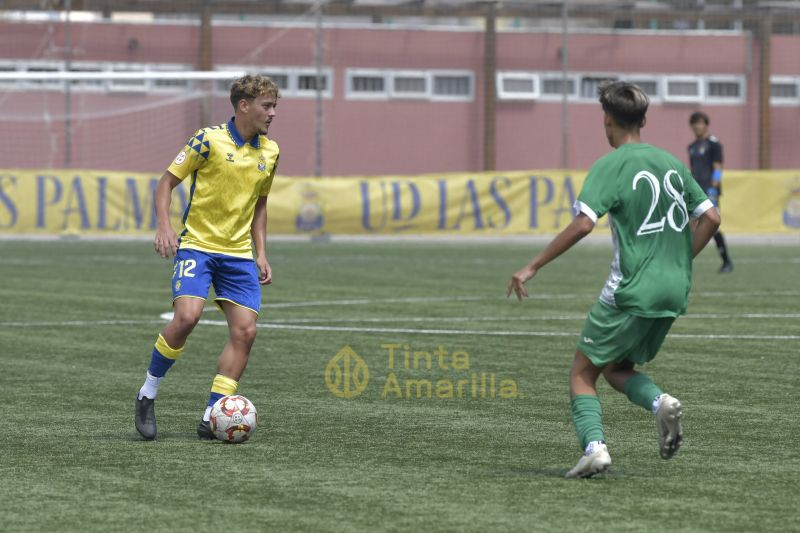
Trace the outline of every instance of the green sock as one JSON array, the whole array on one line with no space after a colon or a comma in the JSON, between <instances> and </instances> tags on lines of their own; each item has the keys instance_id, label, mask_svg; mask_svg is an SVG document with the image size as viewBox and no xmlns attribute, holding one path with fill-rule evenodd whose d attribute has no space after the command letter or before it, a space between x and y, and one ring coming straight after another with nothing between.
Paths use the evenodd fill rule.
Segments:
<instances>
[{"instance_id":1,"label":"green sock","mask_svg":"<svg viewBox=\"0 0 800 533\"><path fill-rule=\"evenodd\" d=\"M572 418L575 428L582 450L584 450L589 442L596 441L605 441L602 420L602 413L600 401L596 395L575 395L571 401Z\"/></svg>"},{"instance_id":2,"label":"green sock","mask_svg":"<svg viewBox=\"0 0 800 533\"><path fill-rule=\"evenodd\" d=\"M629 400L633 403L640 406L652 413L654 399L662 393L662 390L652 381L650 377L642 373L636 373L627 380L624 384L624 391Z\"/></svg>"}]
</instances>

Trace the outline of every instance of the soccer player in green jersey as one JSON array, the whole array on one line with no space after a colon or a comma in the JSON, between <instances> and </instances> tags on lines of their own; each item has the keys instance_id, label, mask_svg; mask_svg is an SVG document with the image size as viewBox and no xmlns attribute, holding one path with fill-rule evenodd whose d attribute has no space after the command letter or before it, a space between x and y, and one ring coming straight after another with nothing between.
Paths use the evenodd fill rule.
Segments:
<instances>
[{"instance_id":1,"label":"soccer player in green jersey","mask_svg":"<svg viewBox=\"0 0 800 533\"><path fill-rule=\"evenodd\" d=\"M267 200L276 170L279 153L278 145L266 136L274 118L279 92L277 85L266 76L248 75L233 82L230 98L235 114L227 123L202 129L193 135L161 178L156 188L155 201L158 226L154 242L155 251L164 258L175 256L172 283L174 315L158 337L152 352L145 381L136 397L135 427L145 440L156 439L155 400L161 380L183 351L187 338L201 318L210 286L215 286L215 302L225 315L229 330L229 338L220 355L207 406L196 431L201 439L214 439L208 423L211 406L221 397L236 393L239 380L245 369L256 334L256 322L260 308L261 286L272 283L272 272L266 254ZM184 227L179 237L173 229L169 217L172 190L191 175L190 199L183 216Z\"/></svg>"},{"instance_id":2,"label":"soccer player in green jersey","mask_svg":"<svg viewBox=\"0 0 800 533\"><path fill-rule=\"evenodd\" d=\"M682 404L675 398L662 392L647 375L633 368L654 358L676 317L685 312L691 284L692 260L715 234L720 223L719 213L684 165L668 152L640 142L640 130L645 124L648 98L638 86L625 82L614 82L600 87L599 98L604 114L603 122L607 139L614 150L600 159L591 167L576 203L577 214L573 221L524 267L513 275L507 286L507 294L514 292L520 300L529 295L524 285L545 265L562 254L592 231L599 217L609 214L614 251L610 274L583 327L570 373L571 411L577 435L584 453L575 467L567 472L567 478L585 478L604 471L612 464L606 445L596 382L601 373L614 389L625 394L634 403L655 414L661 458L670 459L682 443ZM693 233L690 219L699 219Z\"/></svg>"}]
</instances>

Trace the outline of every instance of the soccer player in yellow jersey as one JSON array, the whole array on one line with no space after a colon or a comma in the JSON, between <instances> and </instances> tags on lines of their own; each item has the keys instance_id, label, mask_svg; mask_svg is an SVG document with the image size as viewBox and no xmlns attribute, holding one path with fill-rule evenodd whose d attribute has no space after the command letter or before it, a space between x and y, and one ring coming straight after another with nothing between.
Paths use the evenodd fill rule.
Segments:
<instances>
[{"instance_id":1,"label":"soccer player in yellow jersey","mask_svg":"<svg viewBox=\"0 0 800 533\"><path fill-rule=\"evenodd\" d=\"M273 81L262 75L247 75L233 82L230 97L236 115L225 124L203 128L193 135L158 182L155 195L157 230L154 241L155 251L164 258L175 256L172 283L174 316L161 332L155 344L145 381L136 398L135 427L145 440L156 439L156 425L154 403L161 379L183 351L186 340L201 317L210 286L215 286L215 302L224 313L229 327L229 339L218 358L218 372L213 380L207 408L197 428L198 436L203 439L214 439L209 427L210 408L219 398L236 393L239 380L245 369L256 334L256 323L260 307L260 286L272 283L272 272L266 254L267 200L279 158L279 147L266 134L275 115L279 89ZM190 201L183 217L184 228L178 236L173 229L169 219L171 192L185 179L191 179Z\"/></svg>"}]
</instances>

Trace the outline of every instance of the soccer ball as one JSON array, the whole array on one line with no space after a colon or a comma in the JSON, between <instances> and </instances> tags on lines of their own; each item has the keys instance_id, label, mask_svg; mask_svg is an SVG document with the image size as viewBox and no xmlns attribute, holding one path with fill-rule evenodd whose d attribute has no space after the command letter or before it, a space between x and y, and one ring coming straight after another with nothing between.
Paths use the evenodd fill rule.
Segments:
<instances>
[{"instance_id":1,"label":"soccer ball","mask_svg":"<svg viewBox=\"0 0 800 533\"><path fill-rule=\"evenodd\" d=\"M246 397L239 395L231 395L220 398L212 407L210 415L210 427L216 438L223 441L233 443L239 443L247 441L255 432L258 422L258 416L255 406Z\"/></svg>"}]
</instances>

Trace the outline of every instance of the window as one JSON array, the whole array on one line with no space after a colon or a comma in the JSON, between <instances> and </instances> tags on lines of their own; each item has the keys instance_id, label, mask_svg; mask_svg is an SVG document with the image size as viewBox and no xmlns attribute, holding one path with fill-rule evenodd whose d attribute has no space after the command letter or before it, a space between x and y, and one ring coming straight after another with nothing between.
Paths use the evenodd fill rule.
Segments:
<instances>
[{"instance_id":1,"label":"window","mask_svg":"<svg viewBox=\"0 0 800 533\"><path fill-rule=\"evenodd\" d=\"M372 71L353 69L347 71L345 93L347 98L364 99L384 99L388 97L388 84L386 80L387 76L383 71Z\"/></svg>"},{"instance_id":2,"label":"window","mask_svg":"<svg viewBox=\"0 0 800 533\"><path fill-rule=\"evenodd\" d=\"M542 76L542 83L541 94L544 96L561 98L565 93L568 97L572 97L576 96L576 91L577 85L575 76L570 75L564 80L561 74L551 73Z\"/></svg>"},{"instance_id":3,"label":"window","mask_svg":"<svg viewBox=\"0 0 800 533\"><path fill-rule=\"evenodd\" d=\"M130 92L143 92L147 91L147 81L142 77L132 77L124 79L109 79L108 89L111 91ZM143 69L129 68L113 69L114 73L120 72L141 73Z\"/></svg>"},{"instance_id":4,"label":"window","mask_svg":"<svg viewBox=\"0 0 800 533\"><path fill-rule=\"evenodd\" d=\"M625 77L625 81L632 83L640 87L651 100L660 98L660 93L659 89L660 85L657 78L650 79L639 77Z\"/></svg>"},{"instance_id":5,"label":"window","mask_svg":"<svg viewBox=\"0 0 800 533\"><path fill-rule=\"evenodd\" d=\"M287 91L289 88L289 76L287 73L266 71L262 73L270 78L278 87L280 91Z\"/></svg>"},{"instance_id":6,"label":"window","mask_svg":"<svg viewBox=\"0 0 800 533\"><path fill-rule=\"evenodd\" d=\"M472 73L444 72L432 72L433 84L432 98L440 100L471 100L473 96L473 84Z\"/></svg>"},{"instance_id":7,"label":"window","mask_svg":"<svg viewBox=\"0 0 800 533\"><path fill-rule=\"evenodd\" d=\"M27 81L28 87L45 88L50 88L57 89L63 87L63 82L57 79L40 79L34 80L32 79ZM60 66L56 64L36 63L27 66L26 71L30 73L55 73L61 70Z\"/></svg>"},{"instance_id":8,"label":"window","mask_svg":"<svg viewBox=\"0 0 800 533\"><path fill-rule=\"evenodd\" d=\"M190 88L192 84L188 79L181 77L176 77L172 76L168 78L153 78L151 81L151 89L160 92L179 92ZM159 65L152 69L156 73L160 71L174 71L189 70L189 68L182 65L175 65L165 66Z\"/></svg>"},{"instance_id":9,"label":"window","mask_svg":"<svg viewBox=\"0 0 800 533\"><path fill-rule=\"evenodd\" d=\"M771 77L771 96L770 100L771 104L783 105L790 104L800 104L798 86L797 79L790 77Z\"/></svg>"},{"instance_id":10,"label":"window","mask_svg":"<svg viewBox=\"0 0 800 533\"><path fill-rule=\"evenodd\" d=\"M517 72L497 72L497 97L502 100L535 100L539 95L539 81L537 76L531 73Z\"/></svg>"},{"instance_id":11,"label":"window","mask_svg":"<svg viewBox=\"0 0 800 533\"><path fill-rule=\"evenodd\" d=\"M738 77L719 77L711 76L706 79L706 99L713 102L722 103L728 102L735 103L744 101L745 83L744 78Z\"/></svg>"},{"instance_id":12,"label":"window","mask_svg":"<svg viewBox=\"0 0 800 533\"><path fill-rule=\"evenodd\" d=\"M220 69L224 71L237 71L232 73L230 79L224 79L216 80L215 84L215 88L218 93L229 94L233 81L245 72L262 74L270 78L278 87L281 92L284 93L289 90L290 84L290 75L282 69L274 67L268 67L265 69L262 67L250 67L246 66L238 67L226 67Z\"/></svg>"},{"instance_id":13,"label":"window","mask_svg":"<svg viewBox=\"0 0 800 533\"><path fill-rule=\"evenodd\" d=\"M598 90L601 84L605 82L616 81L617 77L607 76L594 77L588 76L582 76L580 83L580 97L586 99L596 100L598 96Z\"/></svg>"},{"instance_id":14,"label":"window","mask_svg":"<svg viewBox=\"0 0 800 533\"><path fill-rule=\"evenodd\" d=\"M777 83L773 82L771 85L771 98L782 99L790 98L792 99L797 98L798 94L797 85L794 83Z\"/></svg>"},{"instance_id":15,"label":"window","mask_svg":"<svg viewBox=\"0 0 800 533\"><path fill-rule=\"evenodd\" d=\"M189 80L183 79L168 79L152 79L152 85L153 89L160 90L179 90L189 88L190 84Z\"/></svg>"},{"instance_id":16,"label":"window","mask_svg":"<svg viewBox=\"0 0 800 533\"><path fill-rule=\"evenodd\" d=\"M355 92L370 93L383 93L385 90L385 81L383 77L379 76L357 76L351 79L351 84L350 89Z\"/></svg>"},{"instance_id":17,"label":"window","mask_svg":"<svg viewBox=\"0 0 800 533\"><path fill-rule=\"evenodd\" d=\"M395 98L425 98L429 97L429 86L428 77L425 72L417 71L394 71L391 77L392 81L391 86L391 96Z\"/></svg>"},{"instance_id":18,"label":"window","mask_svg":"<svg viewBox=\"0 0 800 533\"><path fill-rule=\"evenodd\" d=\"M230 79L224 79L216 80L214 84L215 90L220 96L229 94L231 86L234 80L246 73L255 73L267 76L277 85L282 97L316 97L317 77L316 68L306 68L271 66L235 65L222 65L217 70L231 73ZM324 98L330 98L332 94L332 70L328 68L323 68L320 84Z\"/></svg>"},{"instance_id":19,"label":"window","mask_svg":"<svg viewBox=\"0 0 800 533\"><path fill-rule=\"evenodd\" d=\"M316 74L303 74L298 77L297 88L301 91L316 91L318 90L322 91L326 90L327 80L324 75L320 76Z\"/></svg>"},{"instance_id":20,"label":"window","mask_svg":"<svg viewBox=\"0 0 800 533\"><path fill-rule=\"evenodd\" d=\"M699 77L679 76L666 76L664 99L668 101L681 102L696 102L701 101L703 97L702 90L702 85Z\"/></svg>"},{"instance_id":21,"label":"window","mask_svg":"<svg viewBox=\"0 0 800 533\"><path fill-rule=\"evenodd\" d=\"M346 69L345 93L347 99L374 100L397 99L422 99L438 101L461 101L472 100L474 93L474 84L473 73L466 71L391 70L363 69Z\"/></svg>"},{"instance_id":22,"label":"window","mask_svg":"<svg viewBox=\"0 0 800 533\"><path fill-rule=\"evenodd\" d=\"M709 97L730 98L737 98L740 96L741 90L740 84L733 82L710 81L708 85L707 94Z\"/></svg>"},{"instance_id":23,"label":"window","mask_svg":"<svg viewBox=\"0 0 800 533\"><path fill-rule=\"evenodd\" d=\"M110 91L130 92L143 92L147 91L147 84L145 79L139 79L129 78L127 79L110 79L108 87Z\"/></svg>"},{"instance_id":24,"label":"window","mask_svg":"<svg viewBox=\"0 0 800 533\"><path fill-rule=\"evenodd\" d=\"M321 74L319 78L316 69L299 69L293 73L296 77L294 81L294 86L291 92L292 96L309 97L316 97L318 88L323 97L330 98L332 95L332 73L331 69L327 68L322 70Z\"/></svg>"},{"instance_id":25,"label":"window","mask_svg":"<svg viewBox=\"0 0 800 533\"><path fill-rule=\"evenodd\" d=\"M17 71L16 65L9 63L0 63L0 73L13 73ZM0 87L13 87L17 85L17 81L12 79L0 79Z\"/></svg>"},{"instance_id":26,"label":"window","mask_svg":"<svg viewBox=\"0 0 800 533\"><path fill-rule=\"evenodd\" d=\"M75 80L70 81L70 87L77 90L105 90L105 80L101 77L89 79ZM102 74L104 71L103 67L98 65L76 64L72 64L69 69L69 72L74 73L81 73Z\"/></svg>"}]
</instances>

